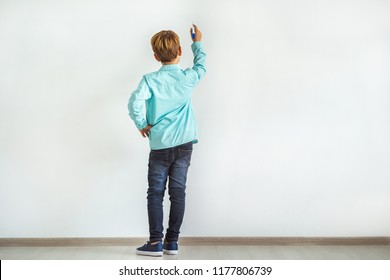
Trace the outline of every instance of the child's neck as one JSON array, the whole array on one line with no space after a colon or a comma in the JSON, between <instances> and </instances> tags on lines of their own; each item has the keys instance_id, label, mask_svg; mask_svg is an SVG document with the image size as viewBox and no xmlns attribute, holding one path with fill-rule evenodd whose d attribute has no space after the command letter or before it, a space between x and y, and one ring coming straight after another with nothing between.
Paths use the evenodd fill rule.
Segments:
<instances>
[{"instance_id":1,"label":"child's neck","mask_svg":"<svg viewBox=\"0 0 390 280\"><path fill-rule=\"evenodd\" d=\"M162 65L167 65L178 64L180 60L180 56L177 57L177 58L169 62L163 62Z\"/></svg>"}]
</instances>

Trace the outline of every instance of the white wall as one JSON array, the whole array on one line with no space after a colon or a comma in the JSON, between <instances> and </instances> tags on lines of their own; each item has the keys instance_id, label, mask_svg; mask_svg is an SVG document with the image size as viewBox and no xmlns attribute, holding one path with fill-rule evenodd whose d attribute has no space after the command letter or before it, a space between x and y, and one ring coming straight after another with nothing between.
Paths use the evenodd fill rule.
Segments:
<instances>
[{"instance_id":1,"label":"white wall","mask_svg":"<svg viewBox=\"0 0 390 280\"><path fill-rule=\"evenodd\" d=\"M127 100L143 74L160 68L153 58L149 42L151 36L162 29L173 29L180 35L184 54L180 66L189 67L192 61L188 31L193 20L202 29L208 58L208 73L195 92L193 99L199 123L200 142L196 145L189 177L186 214L182 234L186 236L390 236L390 2L378 0L345 1L273 0L220 1L198 0L99 1L1 0L0 5L0 237L102 237L147 236L146 200L148 143L139 134L127 114Z\"/></svg>"}]
</instances>

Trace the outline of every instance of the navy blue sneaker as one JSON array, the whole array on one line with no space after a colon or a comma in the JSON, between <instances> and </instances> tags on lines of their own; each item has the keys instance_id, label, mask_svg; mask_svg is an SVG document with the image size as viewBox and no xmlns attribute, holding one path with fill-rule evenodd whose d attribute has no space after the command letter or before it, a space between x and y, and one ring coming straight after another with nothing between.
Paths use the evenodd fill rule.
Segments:
<instances>
[{"instance_id":1,"label":"navy blue sneaker","mask_svg":"<svg viewBox=\"0 0 390 280\"><path fill-rule=\"evenodd\" d=\"M163 252L168 255L174 255L178 254L178 245L177 241L172 241L170 242L164 241L163 248Z\"/></svg>"},{"instance_id":2,"label":"navy blue sneaker","mask_svg":"<svg viewBox=\"0 0 390 280\"><path fill-rule=\"evenodd\" d=\"M152 245L150 241L147 241L144 245L138 248L137 247L136 253L139 255L153 256L158 257L163 255L163 246L161 241L158 241L156 244Z\"/></svg>"}]
</instances>

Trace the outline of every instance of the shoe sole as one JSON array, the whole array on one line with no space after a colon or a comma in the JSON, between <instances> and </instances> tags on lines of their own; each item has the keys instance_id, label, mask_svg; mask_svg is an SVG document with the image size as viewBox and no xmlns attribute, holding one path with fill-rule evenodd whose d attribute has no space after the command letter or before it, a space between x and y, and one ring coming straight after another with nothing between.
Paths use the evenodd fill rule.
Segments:
<instances>
[{"instance_id":1,"label":"shoe sole","mask_svg":"<svg viewBox=\"0 0 390 280\"><path fill-rule=\"evenodd\" d=\"M148 256L157 257L161 257L163 254L163 252L156 252L142 251L136 250L136 253L139 255Z\"/></svg>"},{"instance_id":2,"label":"shoe sole","mask_svg":"<svg viewBox=\"0 0 390 280\"><path fill-rule=\"evenodd\" d=\"M164 254L171 255L177 255L178 254L178 250L167 250L165 249L163 250Z\"/></svg>"}]
</instances>

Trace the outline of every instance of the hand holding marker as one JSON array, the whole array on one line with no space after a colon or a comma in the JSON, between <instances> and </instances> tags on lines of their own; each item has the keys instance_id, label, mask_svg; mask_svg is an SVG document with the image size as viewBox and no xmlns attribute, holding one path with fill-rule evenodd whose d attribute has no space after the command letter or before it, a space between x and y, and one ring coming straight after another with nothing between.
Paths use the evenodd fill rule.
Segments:
<instances>
[{"instance_id":1,"label":"hand holding marker","mask_svg":"<svg viewBox=\"0 0 390 280\"><path fill-rule=\"evenodd\" d=\"M193 41L193 42L200 41L201 41L202 37L202 34L198 28L195 24L193 24L193 28L190 29L191 37Z\"/></svg>"}]
</instances>

